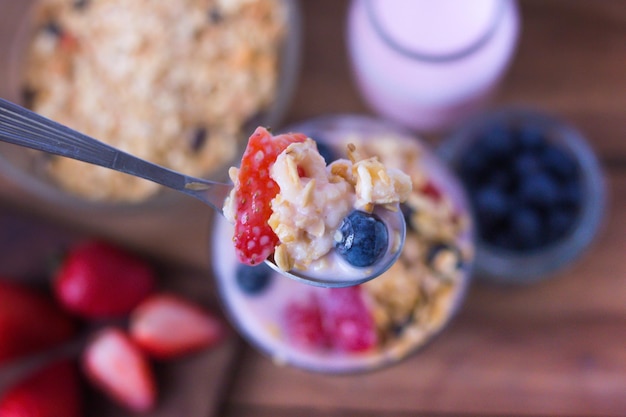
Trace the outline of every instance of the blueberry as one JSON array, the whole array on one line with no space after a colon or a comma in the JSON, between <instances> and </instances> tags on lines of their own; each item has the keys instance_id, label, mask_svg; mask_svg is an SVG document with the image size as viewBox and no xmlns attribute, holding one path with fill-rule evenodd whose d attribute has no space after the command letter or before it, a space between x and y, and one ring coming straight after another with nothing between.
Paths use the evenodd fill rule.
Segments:
<instances>
[{"instance_id":1,"label":"blueberry","mask_svg":"<svg viewBox=\"0 0 626 417\"><path fill-rule=\"evenodd\" d=\"M448 268L460 269L462 266L462 257L459 248L444 242L440 242L432 245L428 250L426 256L426 262L436 272L444 274L452 272Z\"/></svg>"},{"instance_id":2,"label":"blueberry","mask_svg":"<svg viewBox=\"0 0 626 417\"><path fill-rule=\"evenodd\" d=\"M474 202L477 215L479 218L489 222L495 222L503 219L508 213L510 204L507 195L500 190L494 187L486 187L477 191L474 197Z\"/></svg>"},{"instance_id":3,"label":"blueberry","mask_svg":"<svg viewBox=\"0 0 626 417\"><path fill-rule=\"evenodd\" d=\"M546 140L543 129L539 126L531 124L523 124L518 127L516 134L517 141L521 149L525 150L536 151L540 150L546 144Z\"/></svg>"},{"instance_id":4,"label":"blueberry","mask_svg":"<svg viewBox=\"0 0 626 417\"><path fill-rule=\"evenodd\" d=\"M58 38L62 36L63 32L63 30L61 26L58 22L54 21L49 21L44 25L43 30L48 34Z\"/></svg>"},{"instance_id":5,"label":"blueberry","mask_svg":"<svg viewBox=\"0 0 626 417\"><path fill-rule=\"evenodd\" d=\"M471 186L480 185L487 176L489 169L489 162L485 153L477 146L471 146L463 155L458 164L458 172L461 179L467 186Z\"/></svg>"},{"instance_id":6,"label":"blueberry","mask_svg":"<svg viewBox=\"0 0 626 417\"><path fill-rule=\"evenodd\" d=\"M553 205L557 201L559 190L559 188L551 176L544 174L537 174L533 175L530 175L522 179L519 189L519 196L522 201L537 207L548 207Z\"/></svg>"},{"instance_id":7,"label":"blueberry","mask_svg":"<svg viewBox=\"0 0 626 417\"><path fill-rule=\"evenodd\" d=\"M318 151L325 161L327 165L328 164L340 158L336 149L336 148L331 145L332 142L326 137L323 132L318 131L314 129L309 130L305 129L302 133L311 138L316 142L317 148Z\"/></svg>"},{"instance_id":8,"label":"blueberry","mask_svg":"<svg viewBox=\"0 0 626 417\"><path fill-rule=\"evenodd\" d=\"M532 249L536 248L542 243L543 235L543 229L541 217L536 211L526 208L520 208L512 212L510 222L510 231L514 240L516 247L520 249Z\"/></svg>"},{"instance_id":9,"label":"blueberry","mask_svg":"<svg viewBox=\"0 0 626 417\"><path fill-rule=\"evenodd\" d=\"M575 223L577 218L576 213L570 210L554 210L548 215L547 228L547 234L550 241L556 240L562 237L570 230L571 230Z\"/></svg>"},{"instance_id":10,"label":"blueberry","mask_svg":"<svg viewBox=\"0 0 626 417\"><path fill-rule=\"evenodd\" d=\"M541 154L543 164L547 170L562 180L567 180L578 176L578 167L576 162L570 154L555 145L548 145Z\"/></svg>"},{"instance_id":11,"label":"blueberry","mask_svg":"<svg viewBox=\"0 0 626 417\"><path fill-rule=\"evenodd\" d=\"M499 230L495 230L483 236L483 240L499 248L511 250L518 249L514 237L507 225L503 225Z\"/></svg>"},{"instance_id":12,"label":"blueberry","mask_svg":"<svg viewBox=\"0 0 626 417\"><path fill-rule=\"evenodd\" d=\"M531 152L524 152L515 158L513 165L513 169L518 177L522 177L539 173L542 169L542 164L540 158L535 153Z\"/></svg>"},{"instance_id":13,"label":"blueberry","mask_svg":"<svg viewBox=\"0 0 626 417\"><path fill-rule=\"evenodd\" d=\"M490 161L495 162L508 158L513 154L516 148L516 143L515 138L510 128L507 126L499 124L495 124L484 131L475 145L480 146Z\"/></svg>"},{"instance_id":14,"label":"blueberry","mask_svg":"<svg viewBox=\"0 0 626 417\"><path fill-rule=\"evenodd\" d=\"M328 164L338 159L335 149L325 143L321 142L316 142L318 151L325 161L327 165Z\"/></svg>"},{"instance_id":15,"label":"blueberry","mask_svg":"<svg viewBox=\"0 0 626 417\"><path fill-rule=\"evenodd\" d=\"M582 191L581 186L579 182L575 180L571 180L561 186L559 194L559 203L563 206L569 208L578 209L582 202Z\"/></svg>"},{"instance_id":16,"label":"blueberry","mask_svg":"<svg viewBox=\"0 0 626 417\"><path fill-rule=\"evenodd\" d=\"M513 188L517 182L516 180L516 176L511 167L500 167L494 169L490 174L488 180L488 185L496 188L503 191L503 192L507 192Z\"/></svg>"},{"instance_id":17,"label":"blueberry","mask_svg":"<svg viewBox=\"0 0 626 417\"><path fill-rule=\"evenodd\" d=\"M208 136L208 131L206 127L202 126L198 126L192 131L189 143L190 148L193 152L197 153L203 148L206 143Z\"/></svg>"},{"instance_id":18,"label":"blueberry","mask_svg":"<svg viewBox=\"0 0 626 417\"><path fill-rule=\"evenodd\" d=\"M23 105L28 108L32 108L34 104L35 100L37 96L37 91L33 88L27 86L23 88L21 92L21 96L23 101Z\"/></svg>"},{"instance_id":19,"label":"blueberry","mask_svg":"<svg viewBox=\"0 0 626 417\"><path fill-rule=\"evenodd\" d=\"M492 187L487 187L477 191L474 195L473 201L477 220L478 231L483 239L492 243L499 232L504 221L505 222L510 209L510 198L499 189Z\"/></svg>"},{"instance_id":20,"label":"blueberry","mask_svg":"<svg viewBox=\"0 0 626 417\"><path fill-rule=\"evenodd\" d=\"M251 295L255 295L260 293L267 288L271 281L272 276L271 273L271 269L264 264L260 264L255 266L251 266L243 264L239 264L236 271L236 281L239 288L246 294Z\"/></svg>"},{"instance_id":21,"label":"blueberry","mask_svg":"<svg viewBox=\"0 0 626 417\"><path fill-rule=\"evenodd\" d=\"M218 24L222 22L224 18L224 17L220 10L216 7L212 7L208 12L208 18L210 23L214 24Z\"/></svg>"},{"instance_id":22,"label":"blueberry","mask_svg":"<svg viewBox=\"0 0 626 417\"><path fill-rule=\"evenodd\" d=\"M335 237L335 248L340 256L353 266L360 267L367 267L373 265L382 258L386 251L388 246L388 232L385 224L376 215L356 210L351 212L348 216L344 218Z\"/></svg>"}]
</instances>

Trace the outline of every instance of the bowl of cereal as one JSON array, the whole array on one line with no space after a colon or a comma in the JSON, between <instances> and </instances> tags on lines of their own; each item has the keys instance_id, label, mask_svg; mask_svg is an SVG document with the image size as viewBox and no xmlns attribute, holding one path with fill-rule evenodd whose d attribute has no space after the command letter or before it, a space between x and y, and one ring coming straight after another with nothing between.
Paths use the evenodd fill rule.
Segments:
<instances>
[{"instance_id":1,"label":"bowl of cereal","mask_svg":"<svg viewBox=\"0 0 626 417\"><path fill-rule=\"evenodd\" d=\"M474 210L477 230L477 251L475 267L476 276L493 282L509 284L526 284L536 282L555 275L557 271L579 258L595 237L602 222L606 201L606 191L601 166L593 150L581 133L571 125L550 114L527 108L504 108L477 116L452 134L439 148L439 154L457 172L468 192Z\"/></svg>"},{"instance_id":2,"label":"bowl of cereal","mask_svg":"<svg viewBox=\"0 0 626 417\"><path fill-rule=\"evenodd\" d=\"M281 122L297 80L300 42L300 12L297 2L283 0L223 1L200 2L192 0L165 2L111 0L91 1L61 0L35 0L28 9L11 45L9 78L3 88L5 97L43 115L131 154L188 175L217 180L225 180L228 166L238 159L249 133L258 124L274 126ZM148 181L77 161L2 144L0 148L0 165L7 176L31 192L63 205L91 207L141 207L175 200L176 193Z\"/></svg>"},{"instance_id":3,"label":"bowl of cereal","mask_svg":"<svg viewBox=\"0 0 626 417\"><path fill-rule=\"evenodd\" d=\"M335 374L369 371L395 363L415 352L440 333L461 306L471 278L473 259L473 227L464 190L456 178L418 139L399 127L370 117L353 115L338 115L317 118L288 127L283 130L301 132L316 140L319 151L327 162L347 157L347 146L352 143L362 154L378 157L388 168L397 168L409 175L413 184L413 190L402 209L407 221L407 232L405 246L398 261L380 277L360 285L341 288L325 288L308 285L282 277L263 265L252 267L237 262L231 239L234 227L221 217L214 219L210 252L215 279L225 311L243 337L278 364L285 364L312 371Z\"/></svg>"}]
</instances>

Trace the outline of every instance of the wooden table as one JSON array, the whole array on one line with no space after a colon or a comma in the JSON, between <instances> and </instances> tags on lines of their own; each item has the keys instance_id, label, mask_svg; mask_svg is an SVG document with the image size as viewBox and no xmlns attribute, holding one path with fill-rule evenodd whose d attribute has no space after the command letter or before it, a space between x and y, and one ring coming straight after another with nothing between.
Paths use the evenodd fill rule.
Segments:
<instances>
[{"instance_id":1,"label":"wooden table","mask_svg":"<svg viewBox=\"0 0 626 417\"><path fill-rule=\"evenodd\" d=\"M516 56L494 105L518 103L535 106L567 119L585 133L601 159L606 175L610 199L603 227L592 247L576 262L543 283L521 288L503 288L480 284L473 285L461 312L438 338L419 353L398 365L372 374L338 377L311 374L295 369L278 367L249 347L244 347L229 378L224 379L218 414L225 417L266 416L432 416L626 416L626 181L626 1L520 0L524 28ZM206 245L211 215L203 206L190 200L167 210L136 213L108 213L72 212L42 203L7 180L2 180L0 194L4 206L76 231L102 234L170 261L207 271ZM343 41L347 1L321 0L303 2L305 43L301 78L286 122L296 121L327 113L368 112L351 79ZM8 38L13 15L19 12L20 3L10 0L0 16L0 41Z\"/></svg>"}]
</instances>

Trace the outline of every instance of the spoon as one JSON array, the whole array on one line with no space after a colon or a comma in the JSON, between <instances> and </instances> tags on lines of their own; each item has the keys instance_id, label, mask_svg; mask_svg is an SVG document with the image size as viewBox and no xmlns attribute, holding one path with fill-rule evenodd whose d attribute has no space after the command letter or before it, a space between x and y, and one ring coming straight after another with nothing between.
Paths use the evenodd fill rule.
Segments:
<instances>
[{"instance_id":1,"label":"spoon","mask_svg":"<svg viewBox=\"0 0 626 417\"><path fill-rule=\"evenodd\" d=\"M0 98L0 141L82 161L146 179L196 198L205 203L221 214L225 199L233 188L233 184L226 184L188 176L138 158L6 100ZM398 206L396 210L378 209L377 213L386 224L389 230L390 242L388 250L381 260L369 268L344 267L340 268L334 267L326 271L322 270L296 269L285 271L278 267L271 256L265 261L272 269L289 278L312 285L324 287L342 287L360 284L377 277L387 270L398 258L404 244L406 225L401 211Z\"/></svg>"}]
</instances>

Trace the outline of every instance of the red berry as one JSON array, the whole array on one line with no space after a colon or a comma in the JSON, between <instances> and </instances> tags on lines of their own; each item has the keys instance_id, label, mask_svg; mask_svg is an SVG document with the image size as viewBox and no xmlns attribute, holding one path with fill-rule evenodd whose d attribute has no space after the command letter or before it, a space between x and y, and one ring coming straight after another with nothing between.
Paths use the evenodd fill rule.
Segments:
<instances>
[{"instance_id":1,"label":"red berry","mask_svg":"<svg viewBox=\"0 0 626 417\"><path fill-rule=\"evenodd\" d=\"M439 189L433 182L429 181L423 185L421 189L421 193L435 201L440 201L442 197L441 191Z\"/></svg>"},{"instance_id":2,"label":"red berry","mask_svg":"<svg viewBox=\"0 0 626 417\"><path fill-rule=\"evenodd\" d=\"M360 287L355 287L328 289L321 292L311 293L307 299L290 302L284 311L284 319L286 335L290 342L301 346L313 348L329 348L337 351L352 352L362 352L377 346L378 340L374 321L361 296Z\"/></svg>"},{"instance_id":3,"label":"red berry","mask_svg":"<svg viewBox=\"0 0 626 417\"><path fill-rule=\"evenodd\" d=\"M270 176L270 169L279 154L292 143L305 141L306 136L302 134L286 134L273 136L264 128L258 127L249 139L247 146L242 158L238 179L238 186L235 192L235 202L236 212L234 240L237 256L240 262L251 265L255 265L265 260L273 251L279 240L267 222L272 214L271 201L279 191L279 187Z\"/></svg>"},{"instance_id":4,"label":"red berry","mask_svg":"<svg viewBox=\"0 0 626 417\"><path fill-rule=\"evenodd\" d=\"M154 408L156 401L156 383L150 363L148 359L137 345L121 330L113 327L106 327L96 334L86 347L83 353L83 366L86 374L90 381L112 399L121 405L133 411L144 412Z\"/></svg>"},{"instance_id":5,"label":"red berry","mask_svg":"<svg viewBox=\"0 0 626 417\"><path fill-rule=\"evenodd\" d=\"M0 417L78 417L82 415L82 405L79 376L75 365L69 361L60 361L48 365L30 375L5 392L0 401Z\"/></svg>"},{"instance_id":6,"label":"red berry","mask_svg":"<svg viewBox=\"0 0 626 417\"><path fill-rule=\"evenodd\" d=\"M0 280L0 365L12 359L46 349L60 344L69 340L76 334L76 324L72 319L54 303L52 298L46 294L24 285Z\"/></svg>"},{"instance_id":7,"label":"red berry","mask_svg":"<svg viewBox=\"0 0 626 417\"><path fill-rule=\"evenodd\" d=\"M221 320L211 313L197 305L178 296L167 294L158 294L150 297L139 305L132 313L130 325L130 336L142 349L152 356L161 359L171 358L212 346L222 340L225 335L225 328Z\"/></svg>"},{"instance_id":8,"label":"red berry","mask_svg":"<svg viewBox=\"0 0 626 417\"><path fill-rule=\"evenodd\" d=\"M324 319L324 327L336 350L354 352L366 351L377 345L378 341L374 321L362 297L359 285L345 288L334 288L326 290L323 296L319 297L321 309Z\"/></svg>"},{"instance_id":9,"label":"red berry","mask_svg":"<svg viewBox=\"0 0 626 417\"><path fill-rule=\"evenodd\" d=\"M313 348L325 348L329 346L329 341L323 326L323 322L317 298L312 292L306 299L292 302L287 305L284 311L284 321L286 334L289 341L299 346Z\"/></svg>"},{"instance_id":10,"label":"red berry","mask_svg":"<svg viewBox=\"0 0 626 417\"><path fill-rule=\"evenodd\" d=\"M55 294L60 303L69 311L82 317L94 319L118 317L128 314L131 310L151 293L155 285L155 275L151 266L143 259L112 244L98 240L89 240L72 247L56 273L54 284Z\"/></svg>"}]
</instances>

